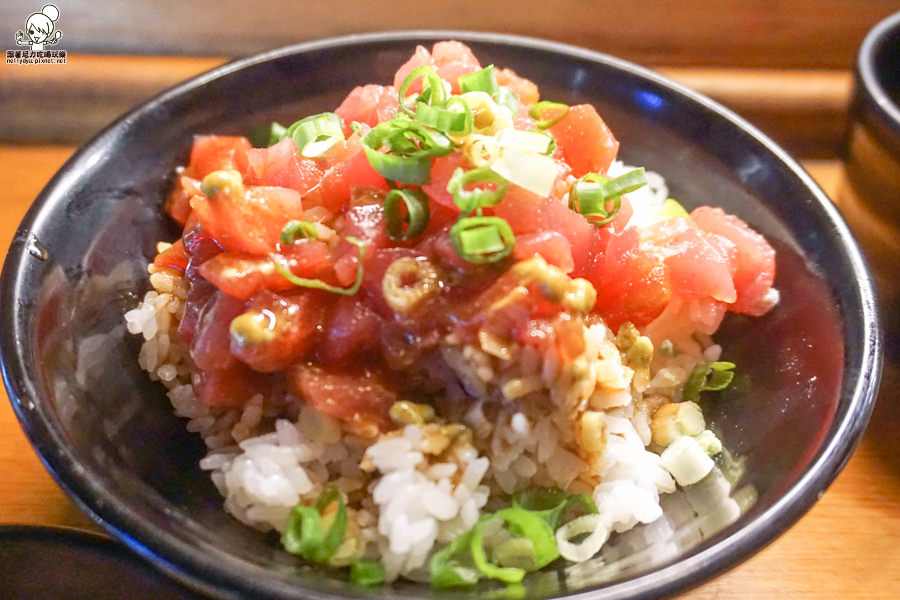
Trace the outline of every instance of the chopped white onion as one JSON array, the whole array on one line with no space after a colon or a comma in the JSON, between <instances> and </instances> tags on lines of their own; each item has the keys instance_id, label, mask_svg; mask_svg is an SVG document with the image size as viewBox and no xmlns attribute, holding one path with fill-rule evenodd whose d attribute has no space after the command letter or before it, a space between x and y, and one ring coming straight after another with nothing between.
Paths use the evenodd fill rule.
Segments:
<instances>
[{"instance_id":1,"label":"chopped white onion","mask_svg":"<svg viewBox=\"0 0 900 600\"><path fill-rule=\"evenodd\" d=\"M572 520L560 527L556 532L557 545L561 556L566 559L573 562L582 562L592 557L599 551L610 535L609 525L600 514L587 514ZM577 544L569 540L581 534L590 534Z\"/></svg>"},{"instance_id":2,"label":"chopped white onion","mask_svg":"<svg viewBox=\"0 0 900 600\"><path fill-rule=\"evenodd\" d=\"M661 455L661 464L675 479L679 485L685 486L694 484L701 480L712 470L714 463L701 446L695 439L689 436L682 436L671 443Z\"/></svg>"},{"instance_id":3,"label":"chopped white onion","mask_svg":"<svg viewBox=\"0 0 900 600\"><path fill-rule=\"evenodd\" d=\"M497 135L497 144L502 147L507 148L515 148L545 155L550 146L551 138L545 133L533 131L524 131L513 129L506 129L501 131Z\"/></svg>"},{"instance_id":4,"label":"chopped white onion","mask_svg":"<svg viewBox=\"0 0 900 600\"><path fill-rule=\"evenodd\" d=\"M509 181L542 197L548 197L558 174L558 165L553 158L529 151L517 148L503 147L498 157L491 166L492 170Z\"/></svg>"}]
</instances>

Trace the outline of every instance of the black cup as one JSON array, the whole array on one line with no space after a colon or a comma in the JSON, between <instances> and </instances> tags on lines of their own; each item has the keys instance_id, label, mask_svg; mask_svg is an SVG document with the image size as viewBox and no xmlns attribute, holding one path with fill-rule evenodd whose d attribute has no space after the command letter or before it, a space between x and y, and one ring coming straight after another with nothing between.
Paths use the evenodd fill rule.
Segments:
<instances>
[{"instance_id":1,"label":"black cup","mask_svg":"<svg viewBox=\"0 0 900 600\"><path fill-rule=\"evenodd\" d=\"M860 49L854 72L855 87L844 149L846 177L838 198L838 204L863 246L875 276L886 332L886 349L895 358L900 358L900 248L900 11L882 21L868 33Z\"/></svg>"}]
</instances>

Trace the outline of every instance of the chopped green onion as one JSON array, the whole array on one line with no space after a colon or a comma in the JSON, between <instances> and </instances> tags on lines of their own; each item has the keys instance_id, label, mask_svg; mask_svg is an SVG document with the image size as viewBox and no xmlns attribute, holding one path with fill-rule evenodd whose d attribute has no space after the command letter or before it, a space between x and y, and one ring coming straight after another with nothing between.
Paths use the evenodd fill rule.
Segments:
<instances>
[{"instance_id":1,"label":"chopped green onion","mask_svg":"<svg viewBox=\"0 0 900 600\"><path fill-rule=\"evenodd\" d=\"M620 207L622 195L634 191L647 183L644 168L639 168L612 179L603 176L596 173L589 173L581 178L574 184L570 193L570 207L584 216L591 222L598 226L606 225L614 218ZM607 207L612 202L612 208Z\"/></svg>"},{"instance_id":2,"label":"chopped green onion","mask_svg":"<svg viewBox=\"0 0 900 600\"><path fill-rule=\"evenodd\" d=\"M436 107L423 103L418 103L415 116L415 120L452 136L465 136L472 132L473 118L472 111L460 96L452 96L443 107Z\"/></svg>"},{"instance_id":3,"label":"chopped green onion","mask_svg":"<svg viewBox=\"0 0 900 600\"><path fill-rule=\"evenodd\" d=\"M570 495L559 488L551 487L531 487L521 490L512 496L512 506L527 510L545 520L552 529L556 530L560 524L584 514L593 514L598 512L596 505L591 497L586 493L574 495Z\"/></svg>"},{"instance_id":4,"label":"chopped green onion","mask_svg":"<svg viewBox=\"0 0 900 600\"><path fill-rule=\"evenodd\" d=\"M454 248L461 257L471 263L482 264L497 262L509 256L512 252L515 242L515 237L509 224L500 217L466 217L459 220L451 229L449 234Z\"/></svg>"},{"instance_id":5,"label":"chopped green onion","mask_svg":"<svg viewBox=\"0 0 900 600\"><path fill-rule=\"evenodd\" d=\"M461 534L448 545L434 554L429 565L432 587L443 588L472 585L483 576L509 583L519 583L527 572L539 570L560 557L555 530L563 515L574 524L570 528L581 527L587 522L583 518L586 514L591 517L590 522L600 523L596 506L588 494L570 495L557 488L530 488L514 494L512 506L492 514L483 515L473 528ZM501 519L506 530L489 533L490 526ZM566 543L573 546L569 540L580 533L576 532L565 539ZM589 547L594 547L596 540L592 538ZM602 531L593 537L601 537ZM574 519L568 516L574 512Z\"/></svg>"},{"instance_id":6,"label":"chopped green onion","mask_svg":"<svg viewBox=\"0 0 900 600\"><path fill-rule=\"evenodd\" d=\"M347 512L341 492L335 488L326 488L319 496L314 506L297 505L292 510L282 540L283 547L290 553L300 555L313 562L326 563L338 548L343 540L347 526ZM322 513L332 502L337 502L338 506L331 525L326 533L323 529Z\"/></svg>"},{"instance_id":7,"label":"chopped green onion","mask_svg":"<svg viewBox=\"0 0 900 600\"><path fill-rule=\"evenodd\" d=\"M547 101L539 101L529 109L529 116L535 120L535 125L540 129L547 129L555 124L567 115L570 109L569 105L562 103ZM549 112L551 115L544 119L544 112Z\"/></svg>"},{"instance_id":8,"label":"chopped green onion","mask_svg":"<svg viewBox=\"0 0 900 600\"><path fill-rule=\"evenodd\" d=\"M342 119L336 114L331 112L326 112L309 116L299 120L287 128L284 135L293 139L302 156L309 158L319 157L337 143L344 140Z\"/></svg>"},{"instance_id":9,"label":"chopped green onion","mask_svg":"<svg viewBox=\"0 0 900 600\"><path fill-rule=\"evenodd\" d=\"M422 86L422 92L417 96L416 105L420 102L433 106L440 106L445 103L447 94L443 81L430 65L424 65L417 68L410 73L401 85L398 91L399 105L402 111L411 116L415 114L413 110L406 104L406 92L413 83L419 79L423 79Z\"/></svg>"},{"instance_id":10,"label":"chopped green onion","mask_svg":"<svg viewBox=\"0 0 900 600\"><path fill-rule=\"evenodd\" d=\"M515 115L518 111L519 105L519 100L515 93L508 86L500 86L495 99L497 104L505 107L510 110L511 113Z\"/></svg>"},{"instance_id":11,"label":"chopped green onion","mask_svg":"<svg viewBox=\"0 0 900 600\"><path fill-rule=\"evenodd\" d=\"M356 279L350 287L344 288L330 285L320 280L297 277L285 266L277 259L275 259L275 267L278 272L289 281L296 286L322 290L333 293L350 296L356 295L361 285L363 278L363 265L365 254L365 243L353 236L349 236L344 239L357 246L359 250Z\"/></svg>"},{"instance_id":12,"label":"chopped green onion","mask_svg":"<svg viewBox=\"0 0 900 600\"><path fill-rule=\"evenodd\" d=\"M534 549L535 557L534 570L540 569L557 559L559 554L552 530L548 524L539 517L524 509L510 507L494 513L496 517L504 519L509 526L509 531L514 535L526 537L531 541Z\"/></svg>"},{"instance_id":13,"label":"chopped green onion","mask_svg":"<svg viewBox=\"0 0 900 600\"><path fill-rule=\"evenodd\" d=\"M721 441L714 432L708 429L705 429L699 434L693 437L708 456L713 457L722 452L723 448Z\"/></svg>"},{"instance_id":14,"label":"chopped green onion","mask_svg":"<svg viewBox=\"0 0 900 600\"><path fill-rule=\"evenodd\" d=\"M422 185L428 182L430 176L431 158L448 154L453 150L450 139L442 133L417 122L400 118L389 121L381 122L364 136L361 143L371 166L387 179L411 185ZM383 147L387 149L387 154L380 151Z\"/></svg>"},{"instance_id":15,"label":"chopped green onion","mask_svg":"<svg viewBox=\"0 0 900 600\"><path fill-rule=\"evenodd\" d=\"M467 214L483 207L493 206L501 201L508 187L509 182L490 168L484 167L466 171L461 167L456 169L448 181L447 190L453 196L454 202L459 209ZM468 186L480 186L473 189L466 189ZM486 186L493 185L493 189Z\"/></svg>"},{"instance_id":16,"label":"chopped green onion","mask_svg":"<svg viewBox=\"0 0 900 600\"><path fill-rule=\"evenodd\" d=\"M682 436L669 445L660 455L660 463L675 479L678 484L682 486L693 485L708 475L714 466L714 462L694 438L689 436Z\"/></svg>"},{"instance_id":17,"label":"chopped green onion","mask_svg":"<svg viewBox=\"0 0 900 600\"><path fill-rule=\"evenodd\" d=\"M433 588L441 589L472 585L477 582L480 577L478 570L474 566L469 548L473 530L471 529L456 537L451 543L432 555L429 565L430 582Z\"/></svg>"},{"instance_id":18,"label":"chopped green onion","mask_svg":"<svg viewBox=\"0 0 900 600\"><path fill-rule=\"evenodd\" d=\"M480 520L473 529L469 544L474 564L482 575L508 583L519 583L527 572L540 569L559 557L559 554L553 531L543 519L531 512L520 508L509 507ZM531 563L530 568L498 566L488 560L484 546L484 532L487 525L495 519L502 519L507 523L509 532L516 537L526 539L530 542L531 550L529 558Z\"/></svg>"},{"instance_id":19,"label":"chopped green onion","mask_svg":"<svg viewBox=\"0 0 900 600\"><path fill-rule=\"evenodd\" d=\"M381 562L372 560L361 559L357 559L350 563L350 579L352 583L359 585L367 586L376 585L384 582L385 578L385 569Z\"/></svg>"},{"instance_id":20,"label":"chopped green onion","mask_svg":"<svg viewBox=\"0 0 900 600\"><path fill-rule=\"evenodd\" d=\"M526 537L513 537L493 546L490 553L490 558L493 563L501 567L511 567L523 569L529 571L534 569L535 557L534 547L530 539Z\"/></svg>"},{"instance_id":21,"label":"chopped green onion","mask_svg":"<svg viewBox=\"0 0 900 600\"><path fill-rule=\"evenodd\" d=\"M664 220L672 218L687 217L689 216L688 211L676 200L672 198L667 198L655 216L655 220Z\"/></svg>"},{"instance_id":22,"label":"chopped green onion","mask_svg":"<svg viewBox=\"0 0 900 600\"><path fill-rule=\"evenodd\" d=\"M609 198L616 196L620 196L634 191L642 187L647 184L647 180L644 167L640 167L632 170L617 177L608 180L603 183L604 194Z\"/></svg>"},{"instance_id":23,"label":"chopped green onion","mask_svg":"<svg viewBox=\"0 0 900 600\"><path fill-rule=\"evenodd\" d=\"M388 237L395 242L400 242L416 238L424 232L428 224L430 215L427 196L423 192L406 188L407 189L392 189L388 194L383 204L386 229ZM406 208L406 215L402 214L400 203L404 204ZM404 223L408 226L403 230Z\"/></svg>"},{"instance_id":24,"label":"chopped green onion","mask_svg":"<svg viewBox=\"0 0 900 600\"><path fill-rule=\"evenodd\" d=\"M318 233L315 224L309 221L291 220L286 224L281 233L280 238L281 243L285 245L293 244L299 239L318 239Z\"/></svg>"},{"instance_id":25,"label":"chopped green onion","mask_svg":"<svg viewBox=\"0 0 900 600\"><path fill-rule=\"evenodd\" d=\"M699 401L700 393L704 391L721 391L728 387L734 378L735 363L724 361L699 363L695 366L685 383L682 394L683 400L695 402Z\"/></svg>"},{"instance_id":26,"label":"chopped green onion","mask_svg":"<svg viewBox=\"0 0 900 600\"><path fill-rule=\"evenodd\" d=\"M496 77L493 64L480 70L462 75L457 78L460 87L461 93L465 93L473 91L479 91L484 92L494 97L499 93L499 88Z\"/></svg>"},{"instance_id":27,"label":"chopped green onion","mask_svg":"<svg viewBox=\"0 0 900 600\"><path fill-rule=\"evenodd\" d=\"M594 513L581 516L566 523L557 530L555 535L558 549L561 556L567 560L578 563L587 560L596 554L607 540L611 532L609 527L604 521L602 515ZM572 540L585 536L576 543Z\"/></svg>"},{"instance_id":28,"label":"chopped green onion","mask_svg":"<svg viewBox=\"0 0 900 600\"><path fill-rule=\"evenodd\" d=\"M508 583L517 583L521 581L526 573L525 568L515 567L503 567L495 565L489 561L486 555L484 545L484 530L487 524L497 516L495 514L490 518L481 520L473 527L470 543L470 550L475 566L481 574L486 577L499 580ZM534 553L532 543L532 555Z\"/></svg>"},{"instance_id":29,"label":"chopped green onion","mask_svg":"<svg viewBox=\"0 0 900 600\"><path fill-rule=\"evenodd\" d=\"M267 146L271 146L282 140L286 133L287 128L279 123L273 121L270 126L267 133Z\"/></svg>"},{"instance_id":30,"label":"chopped green onion","mask_svg":"<svg viewBox=\"0 0 900 600\"><path fill-rule=\"evenodd\" d=\"M388 180L414 185L424 185L430 180L431 161L430 157L409 157L383 153L374 150L363 144L363 149L372 168Z\"/></svg>"}]
</instances>

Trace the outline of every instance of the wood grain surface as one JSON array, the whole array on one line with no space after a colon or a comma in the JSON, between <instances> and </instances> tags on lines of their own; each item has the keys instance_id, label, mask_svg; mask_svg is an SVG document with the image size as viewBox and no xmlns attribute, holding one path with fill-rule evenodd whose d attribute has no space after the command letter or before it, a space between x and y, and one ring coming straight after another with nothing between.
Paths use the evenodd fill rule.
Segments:
<instances>
[{"instance_id":1,"label":"wood grain surface","mask_svg":"<svg viewBox=\"0 0 900 600\"><path fill-rule=\"evenodd\" d=\"M809 513L775 542L741 565L681 597L691 600L797 599L801 600L860 599L886 600L900 597L900 438L900 400L895 391L900 383L900 366L889 363L883 379L882 393L871 424L848 465ZM75 506L45 470L21 430L8 402L0 402L0 523L21 523L99 528ZM0 146L0 179L6 186L0 209L0 247L7 248L18 223L34 197L75 148L63 146ZM803 163L828 193L834 195L843 177L837 161L814 161Z\"/></svg>"},{"instance_id":2,"label":"wood grain surface","mask_svg":"<svg viewBox=\"0 0 900 600\"><path fill-rule=\"evenodd\" d=\"M31 69L27 66L5 66L0 69L0 139L11 142L80 144L127 110L168 87L222 64L225 58L79 55L71 54L65 64ZM659 73L720 102L754 124L795 155L824 158L836 156L846 125L846 112L852 88L852 79L848 70L770 69L749 69L657 66Z\"/></svg>"},{"instance_id":3,"label":"wood grain surface","mask_svg":"<svg viewBox=\"0 0 900 600\"><path fill-rule=\"evenodd\" d=\"M865 33L881 18L900 9L896 0L568 0L458 0L439 2L416 0L339 0L335 2L278 0L252 4L242 0L135 0L128 2L99 2L95 0L67 0L56 3L61 13L55 28L64 34L57 46L73 52L218 56L239 57L285 45L333 36L376 31L420 29L451 29L509 33L561 41L605 52L644 64L725 66L734 67L849 69ZM24 28L25 19L43 4L29 0L6 0L0 4L0 22L9 47L14 48L13 31Z\"/></svg>"}]
</instances>

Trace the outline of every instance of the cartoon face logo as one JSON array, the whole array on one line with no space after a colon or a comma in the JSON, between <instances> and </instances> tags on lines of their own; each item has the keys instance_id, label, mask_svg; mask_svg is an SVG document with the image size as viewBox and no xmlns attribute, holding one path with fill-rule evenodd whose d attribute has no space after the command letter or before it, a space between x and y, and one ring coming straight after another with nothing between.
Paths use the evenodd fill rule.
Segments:
<instances>
[{"instance_id":1,"label":"cartoon face logo","mask_svg":"<svg viewBox=\"0 0 900 600\"><path fill-rule=\"evenodd\" d=\"M59 17L59 10L53 4L48 4L43 7L40 13L35 13L29 16L26 22L26 32L20 30L16 32L16 43L20 45L31 45L31 51L42 51L45 44L48 45L56 44L63 34L59 31L54 31L54 23Z\"/></svg>"}]
</instances>

